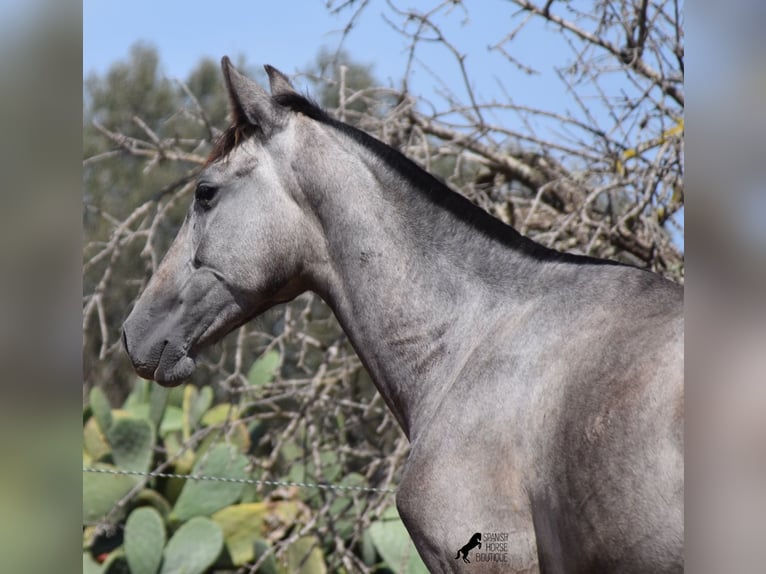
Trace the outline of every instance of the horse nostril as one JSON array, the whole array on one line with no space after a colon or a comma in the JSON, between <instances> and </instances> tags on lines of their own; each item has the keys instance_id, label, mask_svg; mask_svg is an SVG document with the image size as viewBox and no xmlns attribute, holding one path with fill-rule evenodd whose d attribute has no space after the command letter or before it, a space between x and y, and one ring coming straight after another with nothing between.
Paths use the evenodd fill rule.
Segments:
<instances>
[{"instance_id":1,"label":"horse nostril","mask_svg":"<svg viewBox=\"0 0 766 574\"><path fill-rule=\"evenodd\" d=\"M125 351L129 354L128 344L125 330L123 327L122 334L122 341Z\"/></svg>"}]
</instances>

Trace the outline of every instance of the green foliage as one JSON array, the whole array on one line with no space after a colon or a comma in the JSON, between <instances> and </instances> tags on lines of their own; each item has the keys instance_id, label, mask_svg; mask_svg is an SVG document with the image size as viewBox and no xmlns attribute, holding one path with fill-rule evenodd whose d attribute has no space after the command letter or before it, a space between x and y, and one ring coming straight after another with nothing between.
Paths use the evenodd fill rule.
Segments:
<instances>
[{"instance_id":1,"label":"green foliage","mask_svg":"<svg viewBox=\"0 0 766 574\"><path fill-rule=\"evenodd\" d=\"M259 571L262 574L284 574L284 568L278 563L273 554L265 555L270 549L269 543L264 540L260 539L255 542L255 554L257 558L267 555Z\"/></svg>"},{"instance_id":2,"label":"green foliage","mask_svg":"<svg viewBox=\"0 0 766 574\"><path fill-rule=\"evenodd\" d=\"M165 497L157 491L150 488L143 488L135 497L133 501L134 507L151 507L159 513L164 521L168 520L172 509L171 505Z\"/></svg>"},{"instance_id":3,"label":"green foliage","mask_svg":"<svg viewBox=\"0 0 766 574\"><path fill-rule=\"evenodd\" d=\"M287 566L289 572L299 574L325 574L327 570L318 540L313 536L307 536L299 539L288 548L287 555Z\"/></svg>"},{"instance_id":4,"label":"green foliage","mask_svg":"<svg viewBox=\"0 0 766 574\"><path fill-rule=\"evenodd\" d=\"M329 518L333 523L332 527L336 530L341 538L349 538L352 534L354 525L357 515L354 507L355 501L352 491L343 491L341 490L331 505L329 514ZM361 475L357 473L351 473L339 480L338 484L342 486L353 487L363 487L368 485L367 480ZM326 521L320 519L320 526Z\"/></svg>"},{"instance_id":5,"label":"green foliage","mask_svg":"<svg viewBox=\"0 0 766 574\"><path fill-rule=\"evenodd\" d=\"M275 503L259 502L233 505L222 509L212 515L212 520L220 526L224 534L226 548L233 564L237 566L243 565L255 559L256 547L259 541L263 542L269 528L268 521L289 525L295 520L299 512L299 507L296 502L288 501L280 501Z\"/></svg>"},{"instance_id":6,"label":"green foliage","mask_svg":"<svg viewBox=\"0 0 766 574\"><path fill-rule=\"evenodd\" d=\"M150 507L141 507L133 511L126 521L125 530L125 552L132 574L157 574L161 563L165 544L165 529L163 519L157 511Z\"/></svg>"},{"instance_id":7,"label":"green foliage","mask_svg":"<svg viewBox=\"0 0 766 574\"><path fill-rule=\"evenodd\" d=\"M151 463L155 441L153 428L149 421L125 411L113 413L104 393L99 387L95 387L90 391L91 409L98 428L86 422L84 437L84 446L93 461L100 458L108 451L117 466L128 470L147 471ZM134 391L128 398L126 405L134 404L134 408L139 408L137 395Z\"/></svg>"},{"instance_id":8,"label":"green foliage","mask_svg":"<svg viewBox=\"0 0 766 574\"><path fill-rule=\"evenodd\" d=\"M84 424L83 443L83 454L90 461L98 460L110 453L110 447L106 438L99 425L95 416L93 416Z\"/></svg>"},{"instance_id":9,"label":"green foliage","mask_svg":"<svg viewBox=\"0 0 766 574\"><path fill-rule=\"evenodd\" d=\"M155 429L157 429L165 416L167 416L166 409L169 393L169 389L156 384L151 386L149 408L149 419L152 423Z\"/></svg>"},{"instance_id":10,"label":"green foliage","mask_svg":"<svg viewBox=\"0 0 766 574\"><path fill-rule=\"evenodd\" d=\"M107 433L107 437L111 446L112 456L117 466L128 470L145 471L149 469L152 459L154 443L154 431L149 420L129 416L116 418Z\"/></svg>"},{"instance_id":11,"label":"green foliage","mask_svg":"<svg viewBox=\"0 0 766 574\"><path fill-rule=\"evenodd\" d=\"M83 552L83 559L82 574L100 574L101 570L101 567L88 552Z\"/></svg>"},{"instance_id":12,"label":"green foliage","mask_svg":"<svg viewBox=\"0 0 766 574\"><path fill-rule=\"evenodd\" d=\"M91 409L100 429L102 433L107 433L112 425L112 419L111 408L104 392L100 387L95 387L91 389L89 400Z\"/></svg>"},{"instance_id":13,"label":"green foliage","mask_svg":"<svg viewBox=\"0 0 766 574\"><path fill-rule=\"evenodd\" d=\"M223 548L223 532L219 526L207 518L197 516L183 524L175 533L168 543L165 549L162 567L160 574L202 574L213 564Z\"/></svg>"},{"instance_id":14,"label":"green foliage","mask_svg":"<svg viewBox=\"0 0 766 574\"><path fill-rule=\"evenodd\" d=\"M260 357L254 362L248 373L247 378L250 383L255 386L262 386L272 380L280 365L281 359L280 353L272 349Z\"/></svg>"},{"instance_id":15,"label":"green foliage","mask_svg":"<svg viewBox=\"0 0 766 574\"><path fill-rule=\"evenodd\" d=\"M195 386L187 385L184 390L184 395L182 409L182 421L183 437L185 441L190 438L192 428L196 427L203 414L208 410L212 403L213 399L213 392L211 387L206 386L199 390Z\"/></svg>"},{"instance_id":16,"label":"green foliage","mask_svg":"<svg viewBox=\"0 0 766 574\"><path fill-rule=\"evenodd\" d=\"M183 521L196 516L207 516L220 509L231 504L240 498L244 484L235 482L189 480L185 485L171 514L171 519ZM248 477L245 469L248 460L238 452L235 446L226 444L218 444L208 451L197 463L193 469L192 474L242 479Z\"/></svg>"},{"instance_id":17,"label":"green foliage","mask_svg":"<svg viewBox=\"0 0 766 574\"><path fill-rule=\"evenodd\" d=\"M301 489L295 499L261 500L259 491L240 482L169 479L149 481L138 490L139 476L87 473L83 475L83 516L86 524L96 524L106 519L114 523L124 523L124 541L99 565L87 551L83 557L83 572L148 574L199 573L245 567L267 554L259 571L276 574L294 573L321 574L329 571L325 552L333 550L314 535L299 536L278 559L272 553L274 531L285 532L306 520L309 504L324 504L325 494L315 489ZM214 394L211 388L186 385L171 393L157 393L140 380L120 408L111 408L100 390L90 392L95 403L85 408L83 462L108 471L130 470L149 471L158 452L163 453L169 472L239 479L252 477L246 455L252 448L240 410L227 403L213 405ZM359 544L362 557L369 565L381 559L388 569L416 574L425 572L393 507L368 528ZM343 474L337 452L330 450L320 453L317 460L307 456L304 446L292 441L281 447L282 480L334 482L344 486L367 486L367 479L360 473ZM352 490L332 492L329 513L318 518L317 527L335 532L344 539L353 539L358 503ZM255 361L249 372L256 385L265 385L276 373L278 357L268 353ZM124 506L115 505L133 490L133 494ZM87 527L85 540L93 539L93 527ZM196 442L189 437L207 432L207 436ZM159 403L164 405L158 416L151 406ZM226 428L226 440L215 430Z\"/></svg>"},{"instance_id":18,"label":"green foliage","mask_svg":"<svg viewBox=\"0 0 766 574\"><path fill-rule=\"evenodd\" d=\"M137 477L121 475L86 473L83 477L83 518L85 522L93 522L99 520L114 508L115 504L133 488L138 481ZM113 465L105 464L96 464L95 468L107 470L118 470Z\"/></svg>"},{"instance_id":19,"label":"green foliage","mask_svg":"<svg viewBox=\"0 0 766 574\"><path fill-rule=\"evenodd\" d=\"M174 482L150 481L145 488L139 490L126 506L115 506L140 482L139 476L85 473L83 479L83 514L85 523L97 523L105 518L116 523L126 518L124 544L111 552L100 568L101 573L125 571L153 574L160 572L205 572L218 557L223 546L222 528L206 518L196 518L238 501L243 485L238 483L207 483L187 482L174 507L168 501ZM84 422L83 462L108 471L130 470L149 471L155 450L163 450L175 455L175 471L244 478L245 459L236 448L225 444L217 444L201 455L189 447L185 452L181 446L182 435L200 429L201 420L212 402L213 394L209 387L198 390L189 385L183 388L181 399L172 398L167 392L157 393L143 381L138 381L121 409L111 409L103 393L98 388L91 392L94 402L86 411L92 413ZM94 569L93 559L84 557L84 569ZM176 530L166 546L164 532ZM206 536L204 543L199 540L200 536ZM183 408L170 403L182 403Z\"/></svg>"},{"instance_id":20,"label":"green foliage","mask_svg":"<svg viewBox=\"0 0 766 574\"><path fill-rule=\"evenodd\" d=\"M427 574L428 571L419 556L394 506L385 511L379 520L370 525L368 533L372 543L387 565L394 571L404 574Z\"/></svg>"}]
</instances>

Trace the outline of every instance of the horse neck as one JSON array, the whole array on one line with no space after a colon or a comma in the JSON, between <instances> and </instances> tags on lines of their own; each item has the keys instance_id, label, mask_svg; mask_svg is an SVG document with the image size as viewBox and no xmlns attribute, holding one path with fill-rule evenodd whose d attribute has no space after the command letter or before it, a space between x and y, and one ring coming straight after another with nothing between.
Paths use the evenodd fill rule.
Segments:
<instances>
[{"instance_id":1,"label":"horse neck","mask_svg":"<svg viewBox=\"0 0 766 574\"><path fill-rule=\"evenodd\" d=\"M505 234L502 241L492 235L496 220L424 173L407 178L362 153L361 158L345 158L343 177L329 178L321 185L312 180L314 212L322 228L328 252L328 263L315 267L313 288L328 302L384 398L409 438L413 440L470 356L499 319L498 307L506 313L525 300L524 285L529 283L535 262L523 252L528 241L500 223ZM428 183L439 185L439 189L422 189Z\"/></svg>"}]
</instances>

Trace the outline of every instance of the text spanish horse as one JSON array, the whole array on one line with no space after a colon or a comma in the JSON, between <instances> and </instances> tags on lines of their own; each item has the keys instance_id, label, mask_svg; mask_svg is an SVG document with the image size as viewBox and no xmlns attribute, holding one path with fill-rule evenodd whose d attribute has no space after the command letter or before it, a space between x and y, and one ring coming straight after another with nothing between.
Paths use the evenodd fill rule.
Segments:
<instances>
[{"instance_id":1,"label":"text spanish horse","mask_svg":"<svg viewBox=\"0 0 766 574\"><path fill-rule=\"evenodd\" d=\"M400 514L423 560L432 572L465 572L468 565L453 556L473 532L502 533L509 562L471 562L471 572L671 572L683 569L683 288L649 272L624 265L552 251L524 237L469 202L397 152L359 130L338 122L296 92L283 74L268 66L271 95L235 70L225 57L223 67L234 124L225 132L199 178L195 199L173 244L124 325L124 343L138 374L166 385L176 384L193 372L198 351L274 305L312 289L330 305L385 400L411 441L411 451L396 498Z\"/></svg>"}]
</instances>

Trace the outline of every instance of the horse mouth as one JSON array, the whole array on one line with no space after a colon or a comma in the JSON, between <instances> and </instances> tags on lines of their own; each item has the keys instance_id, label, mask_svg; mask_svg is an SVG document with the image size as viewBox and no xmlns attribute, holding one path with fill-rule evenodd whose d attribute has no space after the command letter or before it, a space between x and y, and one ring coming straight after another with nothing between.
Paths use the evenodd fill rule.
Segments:
<instances>
[{"instance_id":1,"label":"horse mouth","mask_svg":"<svg viewBox=\"0 0 766 574\"><path fill-rule=\"evenodd\" d=\"M151 379L155 381L162 386L167 387L173 387L177 386L192 375L196 367L196 360L181 348L175 347L165 340L161 353L159 361L152 374Z\"/></svg>"},{"instance_id":2,"label":"horse mouth","mask_svg":"<svg viewBox=\"0 0 766 574\"><path fill-rule=\"evenodd\" d=\"M173 387L177 386L190 377L196 368L196 362L193 354L186 351L183 347L175 345L170 341L166 340L152 350L145 350L145 354L129 347L127 332L123 330L123 344L137 374L145 379L152 380L165 387Z\"/></svg>"},{"instance_id":3,"label":"horse mouth","mask_svg":"<svg viewBox=\"0 0 766 574\"><path fill-rule=\"evenodd\" d=\"M244 312L236 298L220 287L221 283L216 280L210 284L196 285L195 290L202 292L206 288L205 294L192 293L197 308L180 306L173 307L165 300L150 305L148 310L142 308L140 299L123 326L123 343L135 371L143 378L152 380L165 387L175 387L190 377L195 370L197 353L220 340L223 336L253 316ZM205 272L202 277L214 277Z\"/></svg>"}]
</instances>

